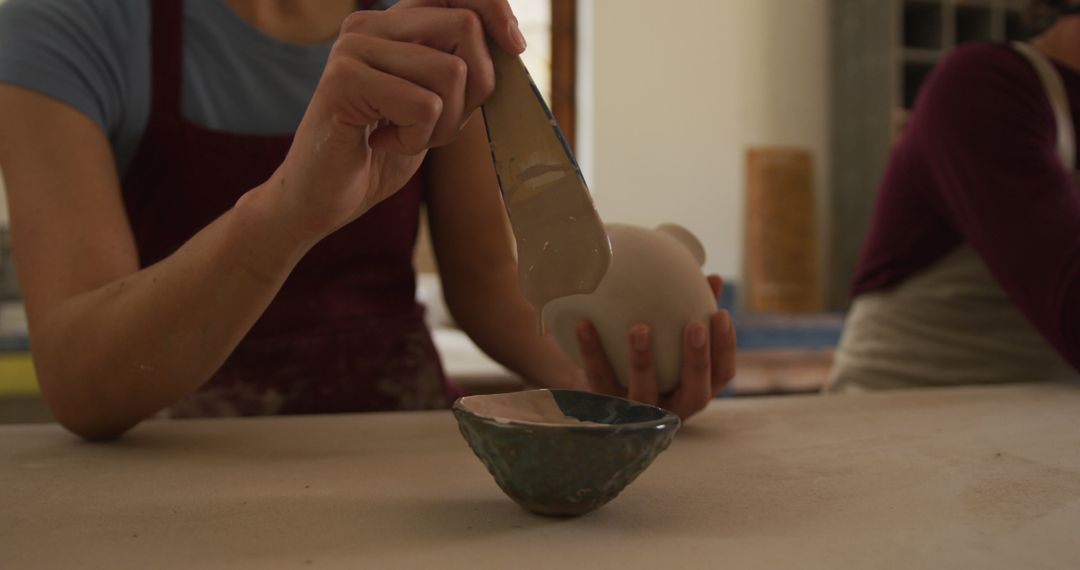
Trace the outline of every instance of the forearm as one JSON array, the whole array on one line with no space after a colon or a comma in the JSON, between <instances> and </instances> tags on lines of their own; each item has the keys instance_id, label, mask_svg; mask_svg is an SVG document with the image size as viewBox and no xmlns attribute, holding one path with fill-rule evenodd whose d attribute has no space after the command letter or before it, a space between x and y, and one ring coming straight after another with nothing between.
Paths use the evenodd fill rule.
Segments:
<instances>
[{"instance_id":1,"label":"forearm","mask_svg":"<svg viewBox=\"0 0 1080 570\"><path fill-rule=\"evenodd\" d=\"M579 367L559 348L550 334L538 335L537 312L522 296L517 283L515 270L498 272L470 285L474 289L468 292L456 291L452 287L447 291L448 303L457 323L484 352L504 366L514 371L531 383L548 388L583 389L585 379Z\"/></svg>"},{"instance_id":2,"label":"forearm","mask_svg":"<svg viewBox=\"0 0 1080 570\"><path fill-rule=\"evenodd\" d=\"M265 309L309 244L284 233L273 203L275 197L265 184L247 194L236 206L205 228L165 260L98 288L70 297L49 310L32 330L33 351L42 389L56 417L71 430L91 439L115 436L157 411L199 388L218 368Z\"/></svg>"},{"instance_id":3,"label":"forearm","mask_svg":"<svg viewBox=\"0 0 1080 570\"><path fill-rule=\"evenodd\" d=\"M457 323L486 354L532 383L549 388L585 388L584 374L556 344L550 335L539 336L536 310L525 300L518 282L514 240L500 194L482 117L478 116L463 129L458 141L433 153L426 167L430 184L428 210L434 249L437 257L446 302Z\"/></svg>"}]
</instances>

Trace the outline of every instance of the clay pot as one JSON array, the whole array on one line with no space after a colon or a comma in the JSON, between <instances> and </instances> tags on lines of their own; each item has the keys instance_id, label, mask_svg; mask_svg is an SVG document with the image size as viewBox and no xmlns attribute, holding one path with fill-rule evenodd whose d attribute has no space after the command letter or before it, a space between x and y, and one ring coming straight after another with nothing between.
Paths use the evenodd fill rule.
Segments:
<instances>
[{"instance_id":1,"label":"clay pot","mask_svg":"<svg viewBox=\"0 0 1080 570\"><path fill-rule=\"evenodd\" d=\"M544 318L558 344L581 365L581 360L575 328L584 319L595 324L603 348L620 382L627 387L630 370L628 330L636 322L650 325L660 393L669 393L676 388L680 378L683 328L695 319L707 325L709 316L718 306L701 268L705 258L704 248L694 235L683 227L672 224L661 225L654 230L622 224L607 224L607 230L612 244L612 258L609 270L594 293L559 298L549 303L544 311Z\"/></svg>"},{"instance_id":2,"label":"clay pot","mask_svg":"<svg viewBox=\"0 0 1080 570\"><path fill-rule=\"evenodd\" d=\"M577 516L599 508L613 499L654 461L657 455L667 448L680 425L680 419L672 413L656 407L609 396L565 390L536 390L503 394L471 396L456 400L453 409L461 433L506 494L523 507L538 514L553 516Z\"/></svg>"}]
</instances>

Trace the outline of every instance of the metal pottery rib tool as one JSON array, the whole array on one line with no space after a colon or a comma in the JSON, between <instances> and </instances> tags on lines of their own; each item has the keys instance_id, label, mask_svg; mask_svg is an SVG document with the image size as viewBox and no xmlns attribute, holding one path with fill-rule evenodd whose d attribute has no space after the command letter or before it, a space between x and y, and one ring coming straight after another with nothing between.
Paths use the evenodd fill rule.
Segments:
<instances>
[{"instance_id":1,"label":"metal pottery rib tool","mask_svg":"<svg viewBox=\"0 0 1080 570\"><path fill-rule=\"evenodd\" d=\"M539 93L520 58L491 45L496 81L495 91L483 106L488 138L505 206L508 213L517 245L519 279L525 296L541 313L548 301L561 297L593 292L607 271L611 258L610 242L575 159L554 119ZM543 331L542 316L539 330Z\"/></svg>"}]
</instances>

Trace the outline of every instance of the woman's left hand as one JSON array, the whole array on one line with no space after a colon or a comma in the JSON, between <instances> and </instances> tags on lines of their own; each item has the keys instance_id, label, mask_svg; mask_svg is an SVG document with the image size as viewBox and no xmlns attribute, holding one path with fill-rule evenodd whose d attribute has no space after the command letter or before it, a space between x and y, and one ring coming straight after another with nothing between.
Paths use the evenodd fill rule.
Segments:
<instances>
[{"instance_id":1,"label":"woman's left hand","mask_svg":"<svg viewBox=\"0 0 1080 570\"><path fill-rule=\"evenodd\" d=\"M705 324L695 321L686 326L683 331L681 377L678 388L672 394L661 396L658 392L655 358L652 349L651 332L646 324L635 324L627 331L630 348L631 370L628 390L620 385L599 341L595 327L588 321L581 322L577 329L578 341L590 389L596 392L620 396L665 408L676 413L684 420L704 409L732 378L735 372L735 333L731 318L726 310L721 309L710 315L707 330ZM718 275L710 275L707 279L717 299L723 286L722 279Z\"/></svg>"}]
</instances>

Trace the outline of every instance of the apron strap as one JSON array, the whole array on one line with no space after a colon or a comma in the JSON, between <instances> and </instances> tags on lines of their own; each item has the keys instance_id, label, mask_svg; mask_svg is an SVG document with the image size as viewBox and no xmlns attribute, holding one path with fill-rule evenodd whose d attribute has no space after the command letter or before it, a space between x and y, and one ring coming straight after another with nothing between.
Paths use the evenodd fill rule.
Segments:
<instances>
[{"instance_id":1,"label":"apron strap","mask_svg":"<svg viewBox=\"0 0 1080 570\"><path fill-rule=\"evenodd\" d=\"M152 0L151 5L152 20L151 59L151 118L178 118L180 114L182 59L182 28L183 6L182 0Z\"/></svg>"},{"instance_id":2,"label":"apron strap","mask_svg":"<svg viewBox=\"0 0 1080 570\"><path fill-rule=\"evenodd\" d=\"M1057 151L1062 164L1070 173L1076 171L1076 147L1075 136L1069 103L1061 77L1048 58L1029 44L1022 42L1012 42L1013 48L1022 55L1031 63L1044 87L1052 109L1057 129Z\"/></svg>"}]
</instances>

